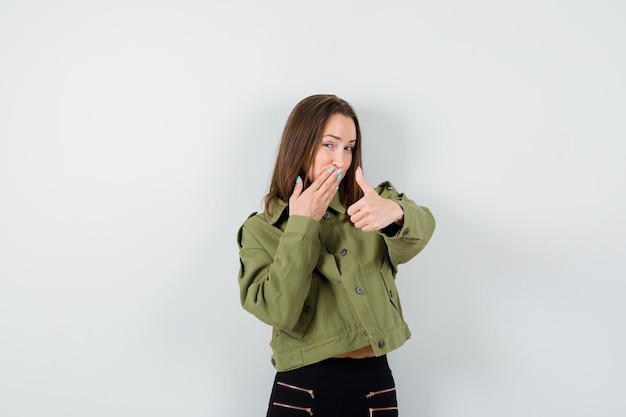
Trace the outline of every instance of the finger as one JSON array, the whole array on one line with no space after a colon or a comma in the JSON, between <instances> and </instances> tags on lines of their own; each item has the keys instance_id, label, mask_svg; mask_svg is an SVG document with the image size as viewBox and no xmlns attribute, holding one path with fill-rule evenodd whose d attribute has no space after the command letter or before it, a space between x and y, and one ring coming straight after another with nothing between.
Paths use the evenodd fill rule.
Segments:
<instances>
[{"instance_id":1,"label":"finger","mask_svg":"<svg viewBox=\"0 0 626 417\"><path fill-rule=\"evenodd\" d=\"M319 191L325 194L329 194L332 197L337 190L338 185L342 177L342 172L340 168L336 170L332 167L327 170L325 174L325 178L323 182L319 187Z\"/></svg>"},{"instance_id":2,"label":"finger","mask_svg":"<svg viewBox=\"0 0 626 417\"><path fill-rule=\"evenodd\" d=\"M335 172L335 168L331 166L329 166L312 182L311 187L314 190L318 190L323 187L327 180L333 176L333 172Z\"/></svg>"},{"instance_id":3,"label":"finger","mask_svg":"<svg viewBox=\"0 0 626 417\"><path fill-rule=\"evenodd\" d=\"M358 167L355 174L355 178L357 183L363 191L365 195L367 195L373 192L375 192L374 188L366 181L363 175L362 170L360 167Z\"/></svg>"},{"instance_id":4,"label":"finger","mask_svg":"<svg viewBox=\"0 0 626 417\"><path fill-rule=\"evenodd\" d=\"M363 230L366 231L367 226L369 225L368 218L364 217L363 217L358 220L354 221L353 222L353 223L355 227Z\"/></svg>"},{"instance_id":5,"label":"finger","mask_svg":"<svg viewBox=\"0 0 626 417\"><path fill-rule=\"evenodd\" d=\"M347 210L347 214L350 216L352 216L359 212L361 208L362 204L363 206L361 199L359 200L350 206L349 206Z\"/></svg>"},{"instance_id":6,"label":"finger","mask_svg":"<svg viewBox=\"0 0 626 417\"><path fill-rule=\"evenodd\" d=\"M351 215L350 216L350 220L355 226L361 222L365 217L365 213L361 212L362 211L357 211L357 212Z\"/></svg>"},{"instance_id":7,"label":"finger","mask_svg":"<svg viewBox=\"0 0 626 417\"><path fill-rule=\"evenodd\" d=\"M293 190L292 194L289 198L290 202L296 199L301 195L303 188L303 183L299 175L296 180L296 183Z\"/></svg>"}]
</instances>

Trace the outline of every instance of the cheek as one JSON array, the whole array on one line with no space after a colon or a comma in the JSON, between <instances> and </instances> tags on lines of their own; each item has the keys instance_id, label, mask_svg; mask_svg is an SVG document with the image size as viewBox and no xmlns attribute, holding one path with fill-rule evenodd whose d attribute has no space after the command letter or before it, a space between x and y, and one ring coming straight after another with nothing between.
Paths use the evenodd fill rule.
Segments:
<instances>
[{"instance_id":1,"label":"cheek","mask_svg":"<svg viewBox=\"0 0 626 417\"><path fill-rule=\"evenodd\" d=\"M353 158L353 154L351 153L347 153L343 161L343 167L344 171L347 171L352 165Z\"/></svg>"},{"instance_id":2,"label":"cheek","mask_svg":"<svg viewBox=\"0 0 626 417\"><path fill-rule=\"evenodd\" d=\"M309 180L312 182L320 176L324 167L331 164L332 158L328 155L321 151L317 153L317 154L314 160L311 170L309 174Z\"/></svg>"},{"instance_id":3,"label":"cheek","mask_svg":"<svg viewBox=\"0 0 626 417\"><path fill-rule=\"evenodd\" d=\"M317 161L312 165L311 170L308 175L308 178L310 182L312 182L319 177L320 174L319 169L320 171L320 167L319 162L318 164Z\"/></svg>"}]
</instances>

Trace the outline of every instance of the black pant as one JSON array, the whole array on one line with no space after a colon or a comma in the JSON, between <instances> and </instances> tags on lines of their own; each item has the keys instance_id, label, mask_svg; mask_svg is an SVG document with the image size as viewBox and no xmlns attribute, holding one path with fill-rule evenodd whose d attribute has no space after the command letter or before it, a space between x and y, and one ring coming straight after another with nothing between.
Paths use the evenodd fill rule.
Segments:
<instances>
[{"instance_id":1,"label":"black pant","mask_svg":"<svg viewBox=\"0 0 626 417\"><path fill-rule=\"evenodd\" d=\"M267 417L304 417L308 416L323 417L397 417L398 413L395 384L385 355L377 358L355 359L333 358L297 369L276 374L268 409Z\"/></svg>"}]
</instances>

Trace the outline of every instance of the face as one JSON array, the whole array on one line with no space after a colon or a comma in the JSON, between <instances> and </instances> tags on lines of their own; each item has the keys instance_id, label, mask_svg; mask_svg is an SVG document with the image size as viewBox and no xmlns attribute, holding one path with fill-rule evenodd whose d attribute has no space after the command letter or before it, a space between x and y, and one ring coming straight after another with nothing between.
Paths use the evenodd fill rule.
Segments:
<instances>
[{"instance_id":1,"label":"face","mask_svg":"<svg viewBox=\"0 0 626 417\"><path fill-rule=\"evenodd\" d=\"M318 149L317 148L309 178L312 182L325 171L332 167L336 170L341 168L343 172L342 178L348 170L351 164L353 155L353 150L356 144L356 128L353 119L338 113L330 116L324 129L322 139Z\"/></svg>"}]
</instances>

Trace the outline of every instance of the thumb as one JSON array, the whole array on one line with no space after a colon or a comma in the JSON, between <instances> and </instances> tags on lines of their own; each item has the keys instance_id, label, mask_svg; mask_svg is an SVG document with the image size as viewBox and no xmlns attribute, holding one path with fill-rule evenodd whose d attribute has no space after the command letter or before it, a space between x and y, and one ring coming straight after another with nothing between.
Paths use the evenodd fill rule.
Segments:
<instances>
[{"instance_id":1,"label":"thumb","mask_svg":"<svg viewBox=\"0 0 626 417\"><path fill-rule=\"evenodd\" d=\"M361 167L356 168L355 178L357 183L363 191L365 195L367 195L374 191L374 189L365 179L363 175Z\"/></svg>"}]
</instances>

